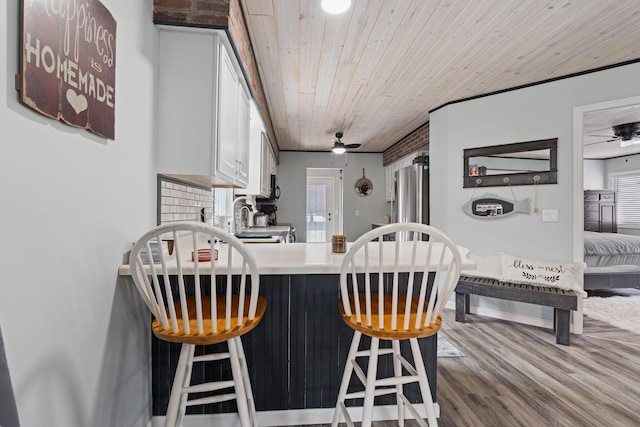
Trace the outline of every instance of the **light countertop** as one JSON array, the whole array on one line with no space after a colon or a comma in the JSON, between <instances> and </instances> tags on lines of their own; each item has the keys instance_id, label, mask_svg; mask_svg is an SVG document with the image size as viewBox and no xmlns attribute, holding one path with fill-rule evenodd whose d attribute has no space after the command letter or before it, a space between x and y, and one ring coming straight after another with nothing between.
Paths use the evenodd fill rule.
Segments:
<instances>
[{"instance_id":1,"label":"light countertop","mask_svg":"<svg viewBox=\"0 0 640 427\"><path fill-rule=\"evenodd\" d=\"M331 253L331 243L292 243L288 244L251 244L249 247L257 262L259 273L263 275L310 274L339 274L344 254L337 254ZM475 262L470 258L468 249L459 246L463 260L462 270L475 270ZM216 263L218 271L225 271L226 265L227 244L219 244L219 259ZM385 265L392 265L394 253L393 246L396 242L384 242ZM400 242L401 258L409 259L411 242ZM122 265L119 269L119 274L124 276L131 275L129 265ZM207 274L209 269L209 263L200 263L199 268L201 274ZM187 262L182 268L188 273L193 270L193 262ZM233 262L233 270L240 271L240 266ZM440 243L435 243L434 249L441 247ZM175 273L175 260L171 260L170 265L174 263L173 270ZM347 251L350 247L352 243L347 243ZM432 259L438 258L432 255Z\"/></svg>"}]
</instances>

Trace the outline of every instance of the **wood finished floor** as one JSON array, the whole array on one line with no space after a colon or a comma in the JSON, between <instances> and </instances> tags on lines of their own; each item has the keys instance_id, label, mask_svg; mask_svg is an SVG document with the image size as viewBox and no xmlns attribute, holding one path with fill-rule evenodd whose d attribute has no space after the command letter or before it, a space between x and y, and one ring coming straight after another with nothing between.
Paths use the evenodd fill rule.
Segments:
<instances>
[{"instance_id":1,"label":"wood finished floor","mask_svg":"<svg viewBox=\"0 0 640 427\"><path fill-rule=\"evenodd\" d=\"M570 347L555 344L555 336L551 330L472 315L465 324L455 322L453 310L445 310L442 334L468 356L457 358L441 358L438 362L438 402L441 409L439 427L489 426L494 427L565 427L633 427L640 426L640 335L616 328L602 322L585 317L583 335L572 335ZM376 422L375 427L395 427L397 422ZM405 427L413 427L419 425L414 421L406 421Z\"/></svg>"}]
</instances>

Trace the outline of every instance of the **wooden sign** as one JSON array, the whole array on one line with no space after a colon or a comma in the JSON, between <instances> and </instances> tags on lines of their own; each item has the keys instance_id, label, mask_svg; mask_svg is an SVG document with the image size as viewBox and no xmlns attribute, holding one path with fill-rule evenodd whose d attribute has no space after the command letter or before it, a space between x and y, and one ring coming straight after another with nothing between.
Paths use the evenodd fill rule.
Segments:
<instances>
[{"instance_id":1,"label":"wooden sign","mask_svg":"<svg viewBox=\"0 0 640 427\"><path fill-rule=\"evenodd\" d=\"M19 88L21 102L42 114L76 127L83 128L109 139L115 139L115 104L116 22L107 8L97 0L22 0L21 64Z\"/></svg>"}]
</instances>

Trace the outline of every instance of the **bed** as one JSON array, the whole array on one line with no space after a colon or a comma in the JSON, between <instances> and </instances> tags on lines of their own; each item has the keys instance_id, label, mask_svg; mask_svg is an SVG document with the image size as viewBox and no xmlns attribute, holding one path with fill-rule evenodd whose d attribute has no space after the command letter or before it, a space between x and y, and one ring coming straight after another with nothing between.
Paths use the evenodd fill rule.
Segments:
<instances>
[{"instance_id":1,"label":"bed","mask_svg":"<svg viewBox=\"0 0 640 427\"><path fill-rule=\"evenodd\" d=\"M584 275L584 289L629 288L640 288L640 236L612 233L601 233L589 231L584 231L584 259L587 266Z\"/></svg>"}]
</instances>

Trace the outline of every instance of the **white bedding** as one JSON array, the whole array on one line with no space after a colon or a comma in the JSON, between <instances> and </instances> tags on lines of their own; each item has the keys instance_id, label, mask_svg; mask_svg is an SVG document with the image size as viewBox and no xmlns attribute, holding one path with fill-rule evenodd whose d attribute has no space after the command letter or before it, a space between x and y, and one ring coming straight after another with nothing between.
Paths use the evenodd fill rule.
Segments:
<instances>
[{"instance_id":1,"label":"white bedding","mask_svg":"<svg viewBox=\"0 0 640 427\"><path fill-rule=\"evenodd\" d=\"M590 267L603 267L617 265L640 265L640 236L629 235L614 233L600 233L588 231L584 231L584 251L585 263Z\"/></svg>"},{"instance_id":2,"label":"white bedding","mask_svg":"<svg viewBox=\"0 0 640 427\"><path fill-rule=\"evenodd\" d=\"M598 266L586 267L584 274L614 274L627 273L640 274L640 265L614 265L612 266Z\"/></svg>"}]
</instances>

